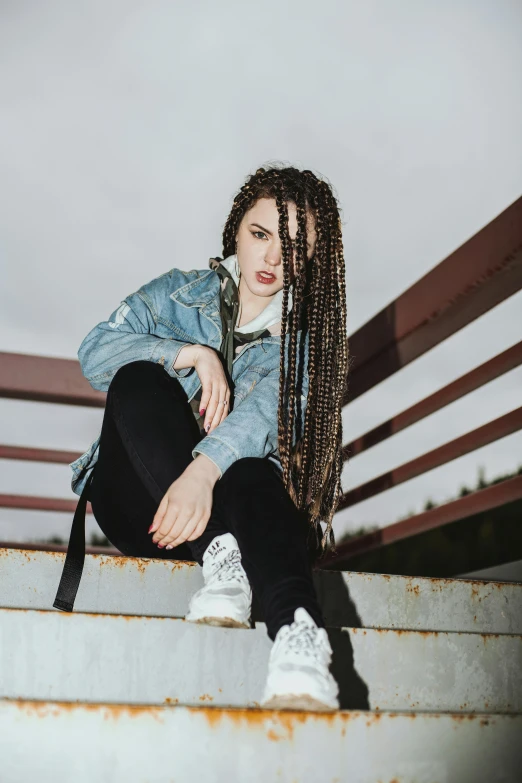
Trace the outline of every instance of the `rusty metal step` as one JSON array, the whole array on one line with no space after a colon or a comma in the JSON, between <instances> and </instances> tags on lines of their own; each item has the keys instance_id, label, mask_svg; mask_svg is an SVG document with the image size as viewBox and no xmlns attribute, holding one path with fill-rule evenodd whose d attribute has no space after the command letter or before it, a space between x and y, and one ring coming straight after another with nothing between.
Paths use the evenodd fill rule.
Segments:
<instances>
[{"instance_id":1,"label":"rusty metal step","mask_svg":"<svg viewBox=\"0 0 522 783\"><path fill-rule=\"evenodd\" d=\"M460 579L439 579L324 570L314 573L315 584L327 625L334 627L399 628L414 630L460 631L508 634L522 634L522 584ZM194 563L104 555L87 555L82 579L75 604L75 611L173 617L185 617L190 597L202 584L201 568ZM66 554L15 549L0 549L0 606L18 608L51 609ZM258 611L253 619L263 619Z\"/></svg>"},{"instance_id":2,"label":"rusty metal step","mask_svg":"<svg viewBox=\"0 0 522 783\"><path fill-rule=\"evenodd\" d=\"M298 781L302 783L334 782L369 783L396 781L408 783L519 783L522 764L522 716L419 713L341 711L331 715L301 712L279 712L255 709L221 709L214 707L159 707L0 700L0 764L3 783L93 783L143 783L241 781Z\"/></svg>"},{"instance_id":3,"label":"rusty metal step","mask_svg":"<svg viewBox=\"0 0 522 783\"><path fill-rule=\"evenodd\" d=\"M258 706L262 697L271 643L263 625L251 630L232 629L193 624L181 619L30 610L0 609L0 697L95 702L105 701L155 705L178 703L187 705ZM331 668L341 688L340 705L346 709L512 713L522 712L522 636L508 635L347 628L328 630L334 653Z\"/></svg>"}]
</instances>

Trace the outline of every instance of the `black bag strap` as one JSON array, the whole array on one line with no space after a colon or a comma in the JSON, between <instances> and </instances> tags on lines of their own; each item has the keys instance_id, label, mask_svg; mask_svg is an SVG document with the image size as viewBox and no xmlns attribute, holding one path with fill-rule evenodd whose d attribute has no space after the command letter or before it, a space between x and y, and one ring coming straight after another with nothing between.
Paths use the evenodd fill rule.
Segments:
<instances>
[{"instance_id":1,"label":"black bag strap","mask_svg":"<svg viewBox=\"0 0 522 783\"><path fill-rule=\"evenodd\" d=\"M65 611L72 612L75 599L81 579L85 560L85 519L88 490L94 474L95 466L91 472L86 482L75 510L65 562L53 607Z\"/></svg>"}]
</instances>

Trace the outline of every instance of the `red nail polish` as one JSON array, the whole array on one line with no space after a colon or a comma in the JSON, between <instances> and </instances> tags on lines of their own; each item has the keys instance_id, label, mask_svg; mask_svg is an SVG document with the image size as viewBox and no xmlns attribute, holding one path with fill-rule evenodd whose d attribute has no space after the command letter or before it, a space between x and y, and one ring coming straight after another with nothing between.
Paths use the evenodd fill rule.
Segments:
<instances>
[{"instance_id":1,"label":"red nail polish","mask_svg":"<svg viewBox=\"0 0 522 783\"><path fill-rule=\"evenodd\" d=\"M206 409L202 408L199 412L200 416L203 416L205 413Z\"/></svg>"},{"instance_id":2,"label":"red nail polish","mask_svg":"<svg viewBox=\"0 0 522 783\"><path fill-rule=\"evenodd\" d=\"M158 548L164 548L165 545L164 545L160 543L157 544Z\"/></svg>"},{"instance_id":3,"label":"red nail polish","mask_svg":"<svg viewBox=\"0 0 522 783\"><path fill-rule=\"evenodd\" d=\"M152 523L148 530L148 534L149 533L152 531L154 523Z\"/></svg>"}]
</instances>

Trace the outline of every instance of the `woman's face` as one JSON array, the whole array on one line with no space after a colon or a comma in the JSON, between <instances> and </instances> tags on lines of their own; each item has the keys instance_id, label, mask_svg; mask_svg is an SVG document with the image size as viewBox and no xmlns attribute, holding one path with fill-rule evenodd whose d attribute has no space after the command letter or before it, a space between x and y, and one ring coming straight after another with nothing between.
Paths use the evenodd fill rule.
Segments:
<instances>
[{"instance_id":1,"label":"woman's face","mask_svg":"<svg viewBox=\"0 0 522 783\"><path fill-rule=\"evenodd\" d=\"M269 198L261 198L255 204L243 217L236 236L237 242L237 254L241 275L240 290L242 282L253 297L272 297L283 288L283 268L282 247L278 231L279 215L275 199ZM307 212L307 226L308 260L312 257L315 251L316 237L313 215ZM289 234L294 247L297 231L297 213L295 204L288 201ZM259 277L260 273L268 273L272 277ZM294 277L291 272L291 282ZM243 288L242 294L247 293Z\"/></svg>"}]
</instances>

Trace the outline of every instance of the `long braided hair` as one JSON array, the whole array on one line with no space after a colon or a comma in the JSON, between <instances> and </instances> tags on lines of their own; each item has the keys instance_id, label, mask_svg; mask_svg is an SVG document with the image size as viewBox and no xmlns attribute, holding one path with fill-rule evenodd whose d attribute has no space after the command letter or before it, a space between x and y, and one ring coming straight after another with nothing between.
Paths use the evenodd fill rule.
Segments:
<instances>
[{"instance_id":1,"label":"long braided hair","mask_svg":"<svg viewBox=\"0 0 522 783\"><path fill-rule=\"evenodd\" d=\"M322 551L334 543L332 520L341 495L342 447L342 402L346 386L348 367L345 276L341 223L337 201L330 186L310 171L272 165L260 168L248 178L235 197L223 231L223 253L225 258L235 253L236 236L243 216L261 198L275 199L279 215L278 229L282 247L283 281L279 400L278 409L278 448L285 486L297 508L305 513L318 541L321 534L321 521L327 525L320 541ZM308 368L309 388L303 433L299 432L301 395L297 388L301 375L296 379L298 335L300 329L309 336ZM307 212L311 213L315 221L316 239L315 253L309 261L307 255ZM294 252L288 228L288 201L295 204L298 225ZM295 267L292 310L288 314L288 295L294 263ZM287 374L285 368L285 350L287 350ZM298 442L292 444L295 430Z\"/></svg>"}]
</instances>

